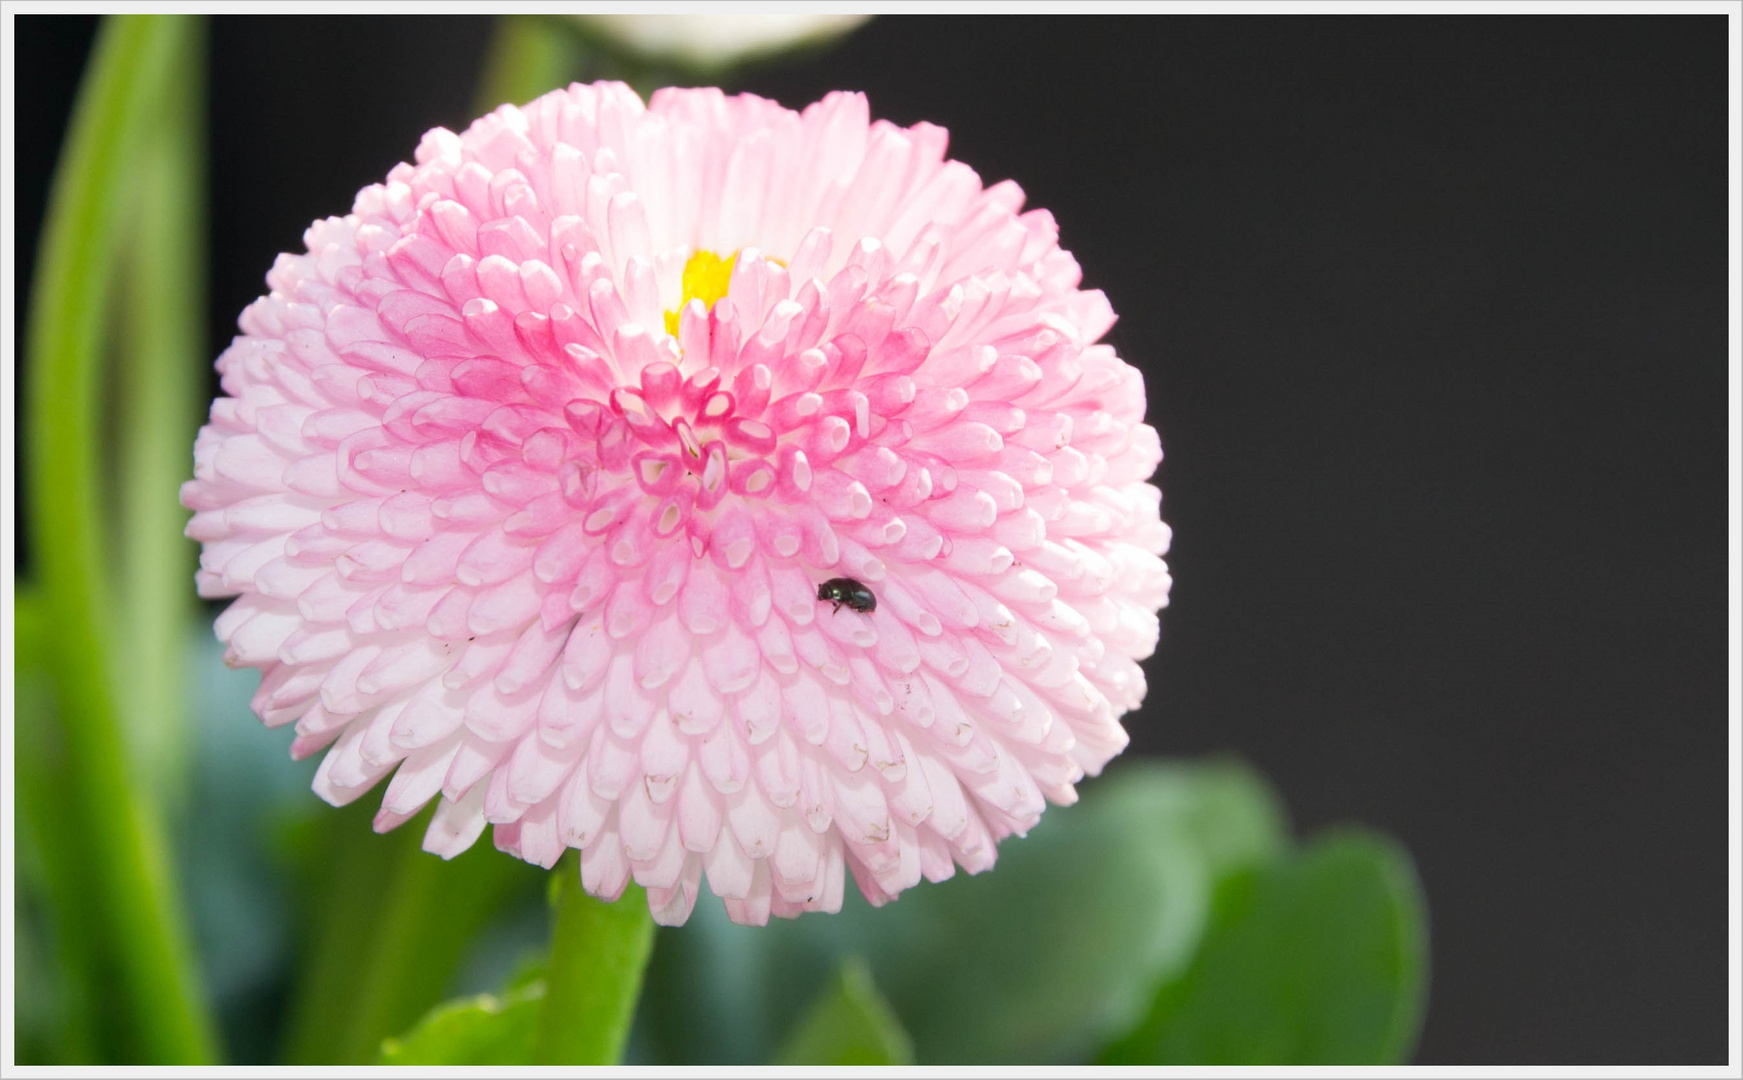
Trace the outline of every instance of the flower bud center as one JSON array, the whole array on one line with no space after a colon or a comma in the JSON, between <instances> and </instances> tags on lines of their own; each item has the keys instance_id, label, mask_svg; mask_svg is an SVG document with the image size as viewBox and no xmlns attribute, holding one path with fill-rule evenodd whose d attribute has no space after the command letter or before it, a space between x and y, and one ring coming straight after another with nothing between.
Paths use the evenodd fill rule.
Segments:
<instances>
[{"instance_id":1,"label":"flower bud center","mask_svg":"<svg viewBox=\"0 0 1743 1080\"><path fill-rule=\"evenodd\" d=\"M723 259L712 251L698 250L687 260L682 276L682 297L676 309L664 313L666 333L677 335L681 311L693 299L700 299L709 309L728 292L731 277L737 256L736 252Z\"/></svg>"}]
</instances>

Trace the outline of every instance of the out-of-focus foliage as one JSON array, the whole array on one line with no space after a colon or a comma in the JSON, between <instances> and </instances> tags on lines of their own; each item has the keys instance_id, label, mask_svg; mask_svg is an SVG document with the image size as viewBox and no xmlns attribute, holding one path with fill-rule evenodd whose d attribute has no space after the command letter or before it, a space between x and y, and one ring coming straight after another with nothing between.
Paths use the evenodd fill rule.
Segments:
<instances>
[{"instance_id":1,"label":"out-of-focus foliage","mask_svg":"<svg viewBox=\"0 0 1743 1080\"><path fill-rule=\"evenodd\" d=\"M1285 849L1281 809L1262 779L1228 761L1200 765L1129 762L1114 767L1106 779L1085 783L1078 806L1049 812L1029 837L1001 844L999 864L990 873L919 887L883 909L872 909L851 891L841 915L745 928L730 924L715 904L699 904L688 926L663 938L650 973L644 1014L651 1054L656 1061L766 1061L843 955L860 954L914 1040L917 1059L924 1063L992 1061L1061 1062L1088 1060L1143 1019L1159 984L1188 968L1207 923L1213 886L1221 877L1270 862Z\"/></svg>"},{"instance_id":2,"label":"out-of-focus foliage","mask_svg":"<svg viewBox=\"0 0 1743 1080\"><path fill-rule=\"evenodd\" d=\"M1103 1055L1107 1063L1230 1064L1372 1064L1404 1061L1414 1044L1421 1022L1426 985L1426 913L1408 856L1395 843L1366 832L1346 831L1326 835L1300 854L1264 868L1232 875L1218 887L1210 926L1191 968L1162 987L1144 1024Z\"/></svg>"},{"instance_id":3,"label":"out-of-focus foliage","mask_svg":"<svg viewBox=\"0 0 1743 1080\"><path fill-rule=\"evenodd\" d=\"M1004 843L994 872L916 888L880 910L851 895L841 915L804 917L759 928L732 925L713 898L701 900L686 927L662 932L642 999L637 1061L688 1063L904 1061L906 1044L920 1063L1008 1062L1395 1063L1408 1057L1419 1026L1426 983L1425 915L1410 861L1396 845L1367 833L1334 832L1298 853L1292 848L1277 797L1259 776L1233 761L1120 763L1106 779L1085 782L1078 807L1050 812L1029 837ZM496 1023L488 1009L462 1003L473 1011L436 1014L481 1028Z\"/></svg>"},{"instance_id":4,"label":"out-of-focus foliage","mask_svg":"<svg viewBox=\"0 0 1743 1080\"><path fill-rule=\"evenodd\" d=\"M573 857L565 859L546 890L554 916L549 957L522 963L500 993L466 997L436 1005L404 1036L381 1041L382 1064L616 1064L622 1059L654 934L643 890L632 883L616 903L604 903L581 890L578 863Z\"/></svg>"},{"instance_id":5,"label":"out-of-focus foliage","mask_svg":"<svg viewBox=\"0 0 1743 1080\"><path fill-rule=\"evenodd\" d=\"M300 974L283 1052L286 1061L301 1064L370 1062L376 1058L384 1038L403 1032L443 996L463 958L467 947L493 915L515 897L538 889L543 876L535 867L504 856L484 842L448 862L420 850L430 811L384 836L372 832L373 800L365 799L312 823L301 838L305 934L298 962Z\"/></svg>"},{"instance_id":6,"label":"out-of-focus foliage","mask_svg":"<svg viewBox=\"0 0 1743 1080\"><path fill-rule=\"evenodd\" d=\"M212 1021L197 984L181 897L164 829L167 796L182 774L181 648L192 560L174 500L198 410L191 394L201 362L194 340L203 302L203 64L186 64L204 51L204 23L193 17L115 16L105 23L79 94L50 201L27 319L26 361L32 371L25 414L33 504L26 519L37 560L20 681L34 686L18 715L19 829L35 854L21 883L31 934L53 939L57 964L46 1060L201 1062L217 1057Z\"/></svg>"},{"instance_id":7,"label":"out-of-focus foliage","mask_svg":"<svg viewBox=\"0 0 1743 1080\"><path fill-rule=\"evenodd\" d=\"M334 812L307 793L313 763L286 763L289 731L263 729L248 714L257 676L224 668L205 611L189 623L192 558L175 501L198 411L190 396L209 360L195 340L203 291L203 30L197 18L128 16L106 21L79 99L45 229L29 331L32 533L40 579L20 585L10 625L16 646L18 897L15 949L17 1051L22 1062L197 1062L216 1059L220 1027L232 1060L412 1064L612 1063L622 1059L680 1062L1398 1062L1411 1053L1426 993L1426 913L1408 856L1385 838L1343 831L1294 851L1277 797L1259 776L1235 762L1125 763L1083 786L1080 806L1051 810L1029 838L1005 842L995 872L919 887L878 911L850 892L844 911L751 929L730 924L718 900L705 896L685 928L654 933L639 887L609 906L582 894L572 859L552 878L483 844L448 863L420 851L420 821L379 837L370 828L374 797ZM481 86L486 105L528 99L571 77L623 77L647 93L664 75L562 19L505 17Z\"/></svg>"},{"instance_id":8,"label":"out-of-focus foliage","mask_svg":"<svg viewBox=\"0 0 1743 1080\"><path fill-rule=\"evenodd\" d=\"M786 1065L905 1065L914 1063L912 1042L891 1007L875 987L868 967L861 957L843 958L827 988L773 1057L774 1063Z\"/></svg>"},{"instance_id":9,"label":"out-of-focus foliage","mask_svg":"<svg viewBox=\"0 0 1743 1080\"><path fill-rule=\"evenodd\" d=\"M419 1065L453 1063L477 1065L511 1065L530 1061L545 994L545 982L537 980L499 996L487 994L446 1003L432 1010L403 1039L389 1038L383 1042L380 1062L386 1065Z\"/></svg>"}]
</instances>

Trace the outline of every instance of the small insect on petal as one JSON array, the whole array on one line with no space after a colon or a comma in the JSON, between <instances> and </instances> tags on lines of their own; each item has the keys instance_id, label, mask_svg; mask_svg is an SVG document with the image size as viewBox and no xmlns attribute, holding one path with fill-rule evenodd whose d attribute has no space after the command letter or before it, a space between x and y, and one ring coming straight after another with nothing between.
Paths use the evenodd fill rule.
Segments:
<instances>
[{"instance_id":1,"label":"small insect on petal","mask_svg":"<svg viewBox=\"0 0 1743 1080\"><path fill-rule=\"evenodd\" d=\"M844 605L856 612L868 614L876 610L877 604L876 598L871 589L853 578L841 577L829 579L818 586L817 600L832 602L834 611L838 611Z\"/></svg>"}]
</instances>

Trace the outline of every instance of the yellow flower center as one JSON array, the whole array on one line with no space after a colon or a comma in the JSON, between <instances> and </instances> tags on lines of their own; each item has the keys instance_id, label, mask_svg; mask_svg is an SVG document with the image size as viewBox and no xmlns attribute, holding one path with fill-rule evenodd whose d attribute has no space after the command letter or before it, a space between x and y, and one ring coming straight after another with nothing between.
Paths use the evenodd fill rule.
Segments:
<instances>
[{"instance_id":1,"label":"yellow flower center","mask_svg":"<svg viewBox=\"0 0 1743 1080\"><path fill-rule=\"evenodd\" d=\"M677 334L681 311L693 299L699 299L710 308L728 292L731 276L737 256L736 252L724 259L711 251L699 250L688 259L682 274L682 298L677 309L665 312L665 328L668 334Z\"/></svg>"}]
</instances>

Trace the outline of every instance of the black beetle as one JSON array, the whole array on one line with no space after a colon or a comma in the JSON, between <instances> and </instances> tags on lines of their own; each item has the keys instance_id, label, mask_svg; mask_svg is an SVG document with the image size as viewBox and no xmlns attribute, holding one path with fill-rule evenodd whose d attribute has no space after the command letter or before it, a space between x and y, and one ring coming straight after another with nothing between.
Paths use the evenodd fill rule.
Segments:
<instances>
[{"instance_id":1,"label":"black beetle","mask_svg":"<svg viewBox=\"0 0 1743 1080\"><path fill-rule=\"evenodd\" d=\"M825 581L818 588L818 600L833 602L836 613L843 604L860 613L872 613L876 607L876 597L866 585L852 578L839 577Z\"/></svg>"}]
</instances>

